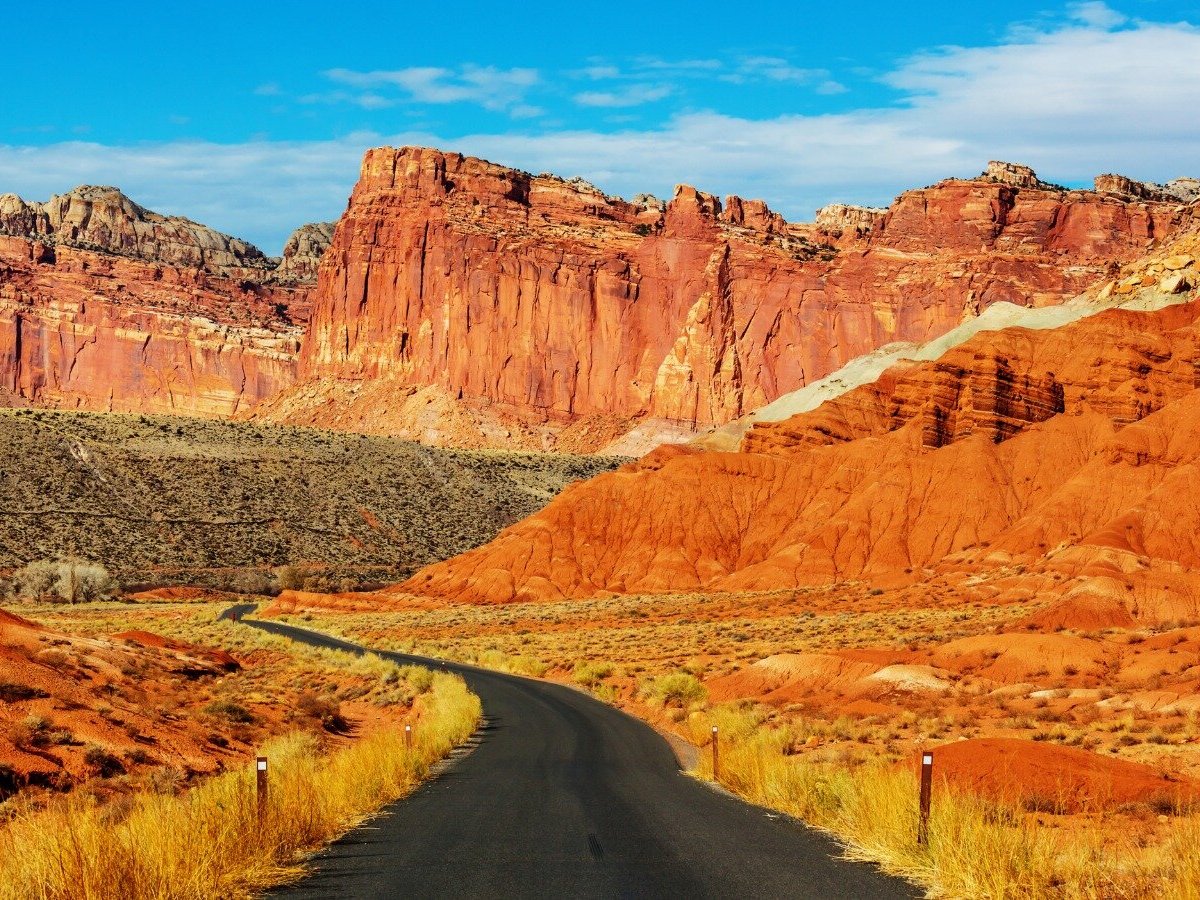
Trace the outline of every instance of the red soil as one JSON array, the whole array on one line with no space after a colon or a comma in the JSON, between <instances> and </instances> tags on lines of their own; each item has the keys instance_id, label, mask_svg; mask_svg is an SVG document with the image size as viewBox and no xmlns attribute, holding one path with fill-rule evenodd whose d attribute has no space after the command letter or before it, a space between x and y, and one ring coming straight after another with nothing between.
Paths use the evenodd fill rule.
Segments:
<instances>
[{"instance_id":1,"label":"red soil","mask_svg":"<svg viewBox=\"0 0 1200 900\"><path fill-rule=\"evenodd\" d=\"M1042 810L1073 813L1103 810L1133 803L1147 803L1172 809L1200 798L1200 787L1195 780L1169 776L1149 766L1104 756L1075 748L1015 739L985 738L960 741L933 747L935 782L943 779L952 785ZM919 767L919 755L913 766Z\"/></svg>"},{"instance_id":2,"label":"red soil","mask_svg":"<svg viewBox=\"0 0 1200 900\"><path fill-rule=\"evenodd\" d=\"M137 592L127 595L129 599L141 601L183 602L190 601L206 601L227 599L233 602L238 602L245 598L240 595L209 588L194 586L165 586Z\"/></svg>"},{"instance_id":3,"label":"red soil","mask_svg":"<svg viewBox=\"0 0 1200 900\"><path fill-rule=\"evenodd\" d=\"M218 666L229 671L239 669L239 664L233 656L224 650L203 648L181 641L139 630L135 630L114 634L111 638L144 647L166 649L205 659Z\"/></svg>"},{"instance_id":4,"label":"red soil","mask_svg":"<svg viewBox=\"0 0 1200 900\"><path fill-rule=\"evenodd\" d=\"M192 703L203 703L195 688L198 679L220 677L238 663L225 652L194 647L144 632L132 632L118 639L73 637L53 631L0 609L0 677L9 699L0 704L0 765L10 770L0 782L0 791L28 784L62 787L98 772L86 754L91 746L101 747L115 757L125 773L168 763L185 774L214 772L250 749L220 723L185 723L177 712ZM221 733L226 745L220 748L208 738Z\"/></svg>"}]
</instances>

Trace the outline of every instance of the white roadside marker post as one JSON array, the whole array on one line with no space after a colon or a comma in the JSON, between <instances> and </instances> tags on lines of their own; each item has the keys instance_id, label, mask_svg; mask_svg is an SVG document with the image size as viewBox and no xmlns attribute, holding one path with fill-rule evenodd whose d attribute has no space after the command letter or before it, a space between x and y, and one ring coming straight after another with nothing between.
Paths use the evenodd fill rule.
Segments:
<instances>
[{"instance_id":1,"label":"white roadside marker post","mask_svg":"<svg viewBox=\"0 0 1200 900\"><path fill-rule=\"evenodd\" d=\"M714 781L719 782L719 760L718 737L718 726L712 725L712 757L713 777Z\"/></svg>"},{"instance_id":2,"label":"white roadside marker post","mask_svg":"<svg viewBox=\"0 0 1200 900\"><path fill-rule=\"evenodd\" d=\"M926 844L928 839L928 823L930 814L933 758L933 752L923 752L922 757L919 805L919 817L917 841L920 846Z\"/></svg>"},{"instance_id":3,"label":"white roadside marker post","mask_svg":"<svg viewBox=\"0 0 1200 900\"><path fill-rule=\"evenodd\" d=\"M264 756L258 756L256 760L257 806L258 821L260 826L264 823L266 815L268 799L268 759Z\"/></svg>"}]
</instances>

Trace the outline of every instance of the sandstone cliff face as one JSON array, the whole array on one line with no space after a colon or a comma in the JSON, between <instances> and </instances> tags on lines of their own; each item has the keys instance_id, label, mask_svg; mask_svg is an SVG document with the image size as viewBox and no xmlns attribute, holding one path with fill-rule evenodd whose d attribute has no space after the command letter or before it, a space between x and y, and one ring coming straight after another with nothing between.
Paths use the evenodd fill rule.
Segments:
<instances>
[{"instance_id":1,"label":"sandstone cliff face","mask_svg":"<svg viewBox=\"0 0 1200 900\"><path fill-rule=\"evenodd\" d=\"M267 257L253 245L182 218L164 216L139 206L115 188L84 186L41 203L28 203L11 194L0 196L0 402L108 411L171 412L209 416L234 416L295 382L301 333L309 311L309 286L332 226L306 225L289 240L289 253L280 261Z\"/></svg>"},{"instance_id":2,"label":"sandstone cliff face","mask_svg":"<svg viewBox=\"0 0 1200 900\"><path fill-rule=\"evenodd\" d=\"M492 602L586 596L599 592L766 590L850 580L922 580L941 570L974 572L1018 563L1044 573L1047 594L1083 588L1062 578L1120 577L1128 586L1129 614L1144 622L1200 613L1200 580L1185 573L1200 564L1199 514L1191 499L1200 465L1200 396L1195 361L1200 351L1200 294L1165 295L1153 282L1132 299L1153 311L1115 308L1055 329L982 332L937 360L905 365L810 412L752 430L737 454L667 446L623 470L571 488L540 513L504 532L491 544L421 571L398 591ZM1196 239L1184 239L1168 252L1133 268L1151 278L1171 264L1190 274L1200 265Z\"/></svg>"},{"instance_id":3,"label":"sandstone cliff face","mask_svg":"<svg viewBox=\"0 0 1200 900\"><path fill-rule=\"evenodd\" d=\"M20 238L0 237L0 392L13 403L93 410L167 412L214 416L228 416L282 389L294 380L302 326L288 317L304 313L307 290L278 287L64 246L53 247Z\"/></svg>"},{"instance_id":4,"label":"sandstone cliff face","mask_svg":"<svg viewBox=\"0 0 1200 900\"><path fill-rule=\"evenodd\" d=\"M337 415L392 431L405 425L377 411L386 383L398 399L434 387L448 401L526 426L548 424L550 432L604 417L657 420L694 429L728 421L841 366L851 358L891 341L929 339L998 300L1033 306L1055 304L1102 278L1110 265L1137 257L1148 242L1168 236L1190 216L1180 203L1140 202L1031 184L1026 173L949 182L902 195L883 216L870 211L851 228L787 223L759 201L716 197L682 185L667 205L606 197L592 186L524 173L470 158L417 148L370 150L361 176L320 269L312 322L303 350L301 386L261 410L267 418L321 424L329 412L320 383L369 385L374 410L338 407Z\"/></svg>"},{"instance_id":5,"label":"sandstone cliff face","mask_svg":"<svg viewBox=\"0 0 1200 900\"><path fill-rule=\"evenodd\" d=\"M17 401L90 407L177 409L259 415L273 420L392 433L448 445L597 450L635 428L641 444L722 424L835 370L850 359L893 340L928 340L1000 300L1027 306L1057 305L1180 228L1193 214L1176 193L1170 201L1066 190L1043 184L1029 168L994 162L980 179L948 182L904 194L885 211L831 206L812 224L789 223L760 201L717 197L682 185L668 204L646 195L624 202L581 180L534 175L431 149L369 151L347 212L335 230L321 222L299 228L277 262L247 244L191 222L146 211L113 188L82 187L42 204L0 196L0 231L12 234L3 286L8 330L2 388ZM297 327L310 318L306 285L320 258L319 289L301 360L296 364ZM141 348L146 336L173 337L175 350L149 358Z\"/></svg>"}]
</instances>

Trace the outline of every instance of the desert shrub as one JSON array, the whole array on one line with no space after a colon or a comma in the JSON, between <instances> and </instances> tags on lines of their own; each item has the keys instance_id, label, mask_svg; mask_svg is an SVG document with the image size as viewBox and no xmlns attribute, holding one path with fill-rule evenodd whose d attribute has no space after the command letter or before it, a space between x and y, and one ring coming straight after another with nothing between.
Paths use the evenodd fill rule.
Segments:
<instances>
[{"instance_id":1,"label":"desert shrub","mask_svg":"<svg viewBox=\"0 0 1200 900\"><path fill-rule=\"evenodd\" d=\"M342 732L347 726L347 722L341 713L338 701L330 697L323 697L311 692L305 692L300 695L297 701L297 708L302 714L319 722L324 729L333 732Z\"/></svg>"},{"instance_id":2,"label":"desert shrub","mask_svg":"<svg viewBox=\"0 0 1200 900\"><path fill-rule=\"evenodd\" d=\"M58 670L62 669L70 664L71 658L65 651L53 648L48 648L37 653L34 658L38 662L51 668Z\"/></svg>"},{"instance_id":3,"label":"desert shrub","mask_svg":"<svg viewBox=\"0 0 1200 900\"><path fill-rule=\"evenodd\" d=\"M614 668L612 664L607 662L580 662L574 667L573 678L576 683L589 688L594 688L613 674Z\"/></svg>"},{"instance_id":4,"label":"desert shrub","mask_svg":"<svg viewBox=\"0 0 1200 900\"><path fill-rule=\"evenodd\" d=\"M102 565L78 559L40 560L31 562L12 575L12 591L17 598L29 600L50 600L75 603L106 599L115 595L119 589L119 584Z\"/></svg>"},{"instance_id":5,"label":"desert shrub","mask_svg":"<svg viewBox=\"0 0 1200 900\"><path fill-rule=\"evenodd\" d=\"M7 764L0 763L0 803L14 794L22 787L24 780L16 770L11 766Z\"/></svg>"},{"instance_id":6,"label":"desert shrub","mask_svg":"<svg viewBox=\"0 0 1200 900\"><path fill-rule=\"evenodd\" d=\"M15 682L0 680L0 701L10 703L30 700L47 696L46 692L34 687Z\"/></svg>"},{"instance_id":7,"label":"desert shrub","mask_svg":"<svg viewBox=\"0 0 1200 900\"><path fill-rule=\"evenodd\" d=\"M102 777L111 777L125 772L124 766L117 756L104 748L97 745L91 745L85 750L84 761L96 774Z\"/></svg>"},{"instance_id":8,"label":"desert shrub","mask_svg":"<svg viewBox=\"0 0 1200 900\"><path fill-rule=\"evenodd\" d=\"M423 693L429 690L432 686L434 674L431 670L423 667L409 665L400 667L400 674L403 680L407 681L417 693Z\"/></svg>"},{"instance_id":9,"label":"desert shrub","mask_svg":"<svg viewBox=\"0 0 1200 900\"><path fill-rule=\"evenodd\" d=\"M274 568L274 574L280 590L303 590L310 573L308 569L302 566L289 564Z\"/></svg>"},{"instance_id":10,"label":"desert shrub","mask_svg":"<svg viewBox=\"0 0 1200 900\"><path fill-rule=\"evenodd\" d=\"M212 701L204 707L204 712L210 715L224 718L232 722L249 723L255 721L254 715L246 708L235 701L222 699Z\"/></svg>"},{"instance_id":11,"label":"desert shrub","mask_svg":"<svg viewBox=\"0 0 1200 900\"><path fill-rule=\"evenodd\" d=\"M225 581L222 587L230 592L251 595L273 595L279 592L278 580L265 572L254 569L243 569L235 572Z\"/></svg>"},{"instance_id":12,"label":"desert shrub","mask_svg":"<svg viewBox=\"0 0 1200 900\"><path fill-rule=\"evenodd\" d=\"M31 715L24 720L24 726L28 735L27 740L28 745L36 747L44 747L51 743L51 736L53 725L52 721L45 716Z\"/></svg>"},{"instance_id":13,"label":"desert shrub","mask_svg":"<svg viewBox=\"0 0 1200 900\"><path fill-rule=\"evenodd\" d=\"M693 703L701 701L706 697L706 690L700 681L693 675L682 672L675 673L647 679L642 683L641 692L644 697L652 701L668 706L683 708Z\"/></svg>"}]
</instances>

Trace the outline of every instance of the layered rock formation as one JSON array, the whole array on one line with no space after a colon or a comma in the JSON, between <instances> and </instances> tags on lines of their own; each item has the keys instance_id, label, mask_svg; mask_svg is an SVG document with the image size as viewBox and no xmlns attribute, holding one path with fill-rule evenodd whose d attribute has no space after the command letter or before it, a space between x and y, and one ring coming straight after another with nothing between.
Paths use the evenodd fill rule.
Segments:
<instances>
[{"instance_id":1,"label":"layered rock formation","mask_svg":"<svg viewBox=\"0 0 1200 900\"><path fill-rule=\"evenodd\" d=\"M947 181L902 195L886 210L837 205L821 209L816 223L789 223L760 200L724 199L681 185L669 204L644 194L627 203L580 179L536 176L458 155L416 148L370 150L347 211L337 227L315 222L293 233L280 260L196 223L147 211L113 188L82 187L41 204L0 196L0 231L9 234L0 281L0 394L8 401L90 408L254 415L270 420L395 434L445 445L628 451L723 424L831 373L852 358L893 341L927 341L1000 302L1043 308L1075 295L1193 218L1184 179L1154 194L1104 181L1105 192L1069 191L1041 182L1029 167L993 162L979 179ZM309 319L308 280L320 269L312 320L297 362L302 324Z\"/></svg>"},{"instance_id":2,"label":"layered rock formation","mask_svg":"<svg viewBox=\"0 0 1200 900\"><path fill-rule=\"evenodd\" d=\"M0 237L0 387L23 402L52 407L115 411L166 412L212 416L229 416L290 385L294 380L302 326L291 317L303 315L308 291L263 284L64 246L53 247L19 238Z\"/></svg>"},{"instance_id":3,"label":"layered rock formation","mask_svg":"<svg viewBox=\"0 0 1200 900\"><path fill-rule=\"evenodd\" d=\"M600 592L767 590L842 581L928 580L941 570L976 572L1017 565L1041 572L1040 591L1075 602L1116 578L1125 586L1111 601L1123 615L1154 622L1200 615L1200 580L1187 573L1200 564L1200 513L1191 501L1200 468L1200 390L1195 361L1200 353L1200 292L1166 293L1158 285L1159 272L1174 271L1196 278L1200 240L1187 235L1094 294L1136 277L1149 283L1130 296L1131 308L1111 309L1053 329L981 332L935 361L903 363L880 378L783 422L754 427L736 454L666 446L635 465L571 488L539 514L503 532L493 543L422 571L399 591L489 602L587 596Z\"/></svg>"},{"instance_id":4,"label":"layered rock formation","mask_svg":"<svg viewBox=\"0 0 1200 900\"><path fill-rule=\"evenodd\" d=\"M259 409L267 419L426 436L408 399L421 392L462 419L464 426L441 440L481 445L529 440L550 447L565 428L593 430L593 450L612 438L611 421L655 421L676 432L723 423L827 374L856 356L893 340L928 340L999 300L1030 306L1051 305L1078 293L1190 219L1181 202L1137 201L1044 185L1025 167L994 163L980 179L948 182L904 194L886 211L829 209L817 224L789 224L759 201L715 197L683 185L668 204L608 197L589 184L520 172L475 159L420 148L382 148L366 154L360 179L320 270L312 323L303 351L301 385Z\"/></svg>"},{"instance_id":5,"label":"layered rock formation","mask_svg":"<svg viewBox=\"0 0 1200 900\"><path fill-rule=\"evenodd\" d=\"M292 237L293 253L281 263L247 243L182 218L162 216L136 204L115 188L84 186L43 203L28 203L11 194L0 197L0 391L6 402L83 409L185 413L212 416L231 416L294 383L302 327L308 316L309 279L328 226L306 226Z\"/></svg>"},{"instance_id":6,"label":"layered rock formation","mask_svg":"<svg viewBox=\"0 0 1200 900\"><path fill-rule=\"evenodd\" d=\"M0 231L10 236L33 238L43 243L87 249L234 277L255 277L274 269L275 263L254 246L183 218L164 216L141 207L116 188L104 186L80 186L65 194L52 196L46 203L28 202L13 194L0 195Z\"/></svg>"}]
</instances>

